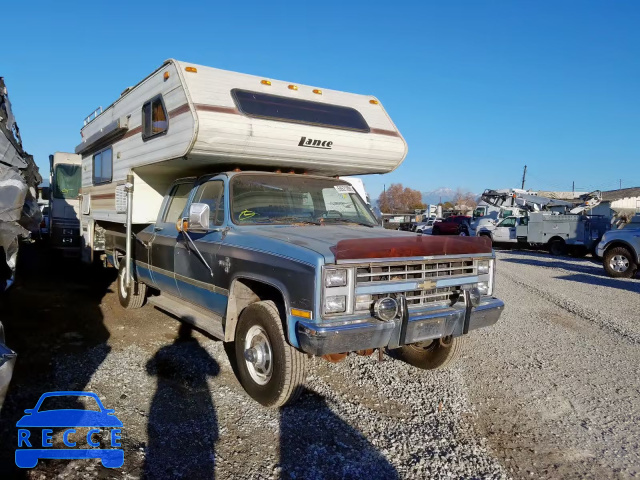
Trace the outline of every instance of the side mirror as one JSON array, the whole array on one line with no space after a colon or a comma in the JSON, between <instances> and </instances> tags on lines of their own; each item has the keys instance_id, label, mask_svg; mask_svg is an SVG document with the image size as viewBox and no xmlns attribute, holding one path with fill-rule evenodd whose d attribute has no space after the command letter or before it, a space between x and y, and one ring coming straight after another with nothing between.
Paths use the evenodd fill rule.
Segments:
<instances>
[{"instance_id":1,"label":"side mirror","mask_svg":"<svg viewBox=\"0 0 640 480\"><path fill-rule=\"evenodd\" d=\"M210 208L208 204L202 203L192 203L189 209L188 223L187 227L189 231L209 231L209 226Z\"/></svg>"}]
</instances>

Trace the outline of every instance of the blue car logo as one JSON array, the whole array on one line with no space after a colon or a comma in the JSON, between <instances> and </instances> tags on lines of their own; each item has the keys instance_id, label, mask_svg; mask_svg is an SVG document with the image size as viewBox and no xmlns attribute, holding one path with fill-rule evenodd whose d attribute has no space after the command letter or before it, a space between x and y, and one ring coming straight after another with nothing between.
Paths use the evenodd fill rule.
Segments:
<instances>
[{"instance_id":1,"label":"blue car logo","mask_svg":"<svg viewBox=\"0 0 640 480\"><path fill-rule=\"evenodd\" d=\"M47 392L41 396L34 408L25 410L26 415L17 422L18 432L18 448L15 453L16 465L21 468L32 468L36 466L39 459L82 459L99 458L104 466L108 468L120 468L124 462L124 453L120 443L122 422L115 416L113 409L106 409L95 393L74 391ZM56 397L88 397L95 400L98 410L62 408L45 410L41 408L44 401ZM58 427L65 428L62 437L64 445L70 448L53 448L52 437L53 431L51 427ZM31 437L32 433L41 427L41 448L33 448ZM111 448L94 448L102 446L100 441L96 441L96 437L104 435L103 428L109 435ZM79 436L76 428L90 428L85 435ZM79 441L83 443L85 439L89 448L76 447Z\"/></svg>"}]
</instances>

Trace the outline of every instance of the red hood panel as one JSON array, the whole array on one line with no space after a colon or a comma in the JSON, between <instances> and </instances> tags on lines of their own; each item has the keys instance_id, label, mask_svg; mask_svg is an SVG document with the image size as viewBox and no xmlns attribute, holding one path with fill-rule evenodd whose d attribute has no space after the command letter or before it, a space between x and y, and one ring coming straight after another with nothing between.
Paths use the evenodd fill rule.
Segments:
<instances>
[{"instance_id":1,"label":"red hood panel","mask_svg":"<svg viewBox=\"0 0 640 480\"><path fill-rule=\"evenodd\" d=\"M432 236L425 236L417 235L413 237L380 238L364 239L356 239L340 240L332 249L336 260L383 258L410 257L491 253L492 249L491 240L487 237Z\"/></svg>"}]
</instances>

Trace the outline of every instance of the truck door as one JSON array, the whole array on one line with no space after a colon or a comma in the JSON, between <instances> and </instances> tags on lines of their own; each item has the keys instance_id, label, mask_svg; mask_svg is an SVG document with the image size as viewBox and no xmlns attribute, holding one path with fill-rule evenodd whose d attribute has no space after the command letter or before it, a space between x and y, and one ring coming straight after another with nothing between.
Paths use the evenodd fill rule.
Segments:
<instances>
[{"instance_id":1,"label":"truck door","mask_svg":"<svg viewBox=\"0 0 640 480\"><path fill-rule=\"evenodd\" d=\"M150 259L152 280L154 284L161 292L179 296L174 273L174 250L179 234L176 228L176 222L181 218L194 183L194 179L186 179L174 183L164 201L153 229L153 236L150 247L151 252Z\"/></svg>"},{"instance_id":2,"label":"truck door","mask_svg":"<svg viewBox=\"0 0 640 480\"><path fill-rule=\"evenodd\" d=\"M516 221L515 217L508 217L501 221L497 226L492 235L493 240L494 242L505 243L513 241L514 243L516 240Z\"/></svg>"},{"instance_id":3,"label":"truck door","mask_svg":"<svg viewBox=\"0 0 640 480\"><path fill-rule=\"evenodd\" d=\"M174 254L176 280L181 298L189 302L205 308L221 316L225 315L228 296L227 291L228 285L223 285L221 280L227 276L225 270L227 262L218 260L217 254L223 242L226 230L225 199L225 182L223 177L215 177L198 186L191 203L204 203L209 205L209 230L205 232L187 232L195 246L191 244L185 234L180 234L176 243Z\"/></svg>"}]
</instances>

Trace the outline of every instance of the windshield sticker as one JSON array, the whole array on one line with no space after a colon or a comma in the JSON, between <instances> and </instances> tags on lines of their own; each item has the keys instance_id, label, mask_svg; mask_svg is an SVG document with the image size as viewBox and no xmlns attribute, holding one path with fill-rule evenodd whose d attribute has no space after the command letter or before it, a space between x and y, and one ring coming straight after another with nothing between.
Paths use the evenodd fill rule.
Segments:
<instances>
[{"instance_id":1,"label":"windshield sticker","mask_svg":"<svg viewBox=\"0 0 640 480\"><path fill-rule=\"evenodd\" d=\"M334 187L337 192L343 194L351 194L355 193L355 192L354 188L350 185L335 185Z\"/></svg>"},{"instance_id":2,"label":"windshield sticker","mask_svg":"<svg viewBox=\"0 0 640 480\"><path fill-rule=\"evenodd\" d=\"M240 213L239 218L239 220L242 221L248 220L248 219L252 218L257 215L257 213L253 211L249 210L244 210Z\"/></svg>"}]
</instances>

